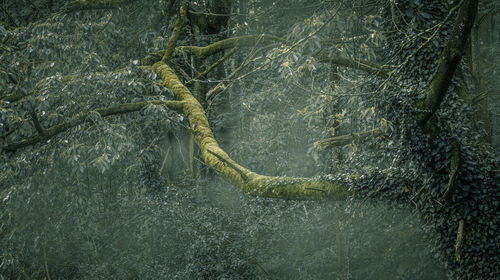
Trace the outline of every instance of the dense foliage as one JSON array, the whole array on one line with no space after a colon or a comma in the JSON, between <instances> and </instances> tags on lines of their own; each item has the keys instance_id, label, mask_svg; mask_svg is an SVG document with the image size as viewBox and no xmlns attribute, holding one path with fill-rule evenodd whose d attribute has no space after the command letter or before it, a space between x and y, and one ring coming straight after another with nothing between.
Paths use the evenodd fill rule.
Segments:
<instances>
[{"instance_id":1,"label":"dense foliage","mask_svg":"<svg viewBox=\"0 0 500 280\"><path fill-rule=\"evenodd\" d=\"M493 97L498 88L498 31L498 3L480 0L478 22L494 23L477 29L479 49L466 52L436 113L425 128L418 122L419 102L434 77L442 49L447 45L460 3L425 0L377 1L190 1L189 12L177 45L203 46L225 38L246 34L273 34L284 38L282 43L242 48L205 76L199 74L222 57L222 53L206 59L178 51L170 61L180 79L197 95L222 146L236 161L258 173L281 176L316 176L347 185L357 195L344 201L294 201L247 196L216 176L193 147L192 130L184 114L153 102L135 111L103 117L97 110L129 103L175 99L170 89L164 87L159 76L143 65L145 55L164 50L173 29L180 1L124 1L117 9L67 9L69 1L6 1L0 12L0 130L2 151L0 177L0 279L444 279L494 279L500 275L500 224L497 212L500 202L499 158L495 151L498 141L498 103ZM384 135L349 141L347 145L321 150L313 144L320 139L374 129L381 128ZM44 136L48 129L84 115L86 120L31 145L9 150L9 145L33 136ZM384 66L373 72L323 59L327 57L348 57ZM459 166L450 201L444 198L453 168ZM457 245L457 231L463 222L461 245ZM218 85L222 88L207 98L206 94Z\"/></svg>"}]
</instances>

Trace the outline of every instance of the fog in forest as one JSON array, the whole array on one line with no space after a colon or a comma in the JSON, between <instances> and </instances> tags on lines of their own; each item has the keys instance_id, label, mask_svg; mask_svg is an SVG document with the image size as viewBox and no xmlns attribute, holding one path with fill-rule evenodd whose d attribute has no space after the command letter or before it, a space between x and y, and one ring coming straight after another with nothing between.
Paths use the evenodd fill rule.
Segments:
<instances>
[{"instance_id":1,"label":"fog in forest","mask_svg":"<svg viewBox=\"0 0 500 280\"><path fill-rule=\"evenodd\" d=\"M500 54L499 3L489 0L437 1L425 0L372 1L288 0L155 0L145 1L123 0L5 0L0 5L0 279L332 279L345 280L368 279L498 279L500 255L499 182L500 104L498 100Z\"/></svg>"}]
</instances>

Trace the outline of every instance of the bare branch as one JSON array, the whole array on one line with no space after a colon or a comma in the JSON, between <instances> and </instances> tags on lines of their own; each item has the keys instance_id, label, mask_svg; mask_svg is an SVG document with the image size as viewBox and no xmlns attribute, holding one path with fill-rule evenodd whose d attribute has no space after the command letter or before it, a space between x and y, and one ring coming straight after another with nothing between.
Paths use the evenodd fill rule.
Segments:
<instances>
[{"instance_id":1,"label":"bare branch","mask_svg":"<svg viewBox=\"0 0 500 280\"><path fill-rule=\"evenodd\" d=\"M188 81L187 84L191 83L193 80L197 80L204 76L214 69L215 67L223 62L238 50L238 47L236 47L232 49L222 57L214 63L208 67L207 68L207 69L200 73L194 78Z\"/></svg>"},{"instance_id":2,"label":"bare branch","mask_svg":"<svg viewBox=\"0 0 500 280\"><path fill-rule=\"evenodd\" d=\"M77 114L67 121L49 128L45 129L43 134L39 134L33 135L17 142L9 143L2 147L4 151L13 151L51 138L60 133L78 125L88 121L91 112L87 113L81 113ZM91 111L99 114L102 117L128 113L138 111L150 104L159 105L163 105L178 110L182 109L183 103L178 101L144 101L144 102L120 104L116 106L98 109Z\"/></svg>"}]
</instances>

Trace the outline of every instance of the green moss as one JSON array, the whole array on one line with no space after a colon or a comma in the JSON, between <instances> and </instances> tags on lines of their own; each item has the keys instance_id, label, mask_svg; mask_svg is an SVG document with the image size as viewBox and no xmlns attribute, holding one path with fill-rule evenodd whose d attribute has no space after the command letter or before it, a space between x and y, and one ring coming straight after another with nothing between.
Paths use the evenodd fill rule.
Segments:
<instances>
[{"instance_id":1,"label":"green moss","mask_svg":"<svg viewBox=\"0 0 500 280\"><path fill-rule=\"evenodd\" d=\"M181 6L179 13L179 15L176 21L173 32L168 41L166 49L164 54L162 58L162 61L166 63L168 62L174 51L182 26L183 26L187 11L187 7L188 1L184 0Z\"/></svg>"},{"instance_id":2,"label":"green moss","mask_svg":"<svg viewBox=\"0 0 500 280\"><path fill-rule=\"evenodd\" d=\"M182 46L177 49L182 52L187 52L195 55L199 58L202 59L214 54L222 51L228 49L236 47L253 46L261 44L265 44L279 42L287 42L283 39L272 35L261 34L263 35L250 35L235 37L230 38L216 42L210 45L204 47L192 46Z\"/></svg>"},{"instance_id":3,"label":"green moss","mask_svg":"<svg viewBox=\"0 0 500 280\"><path fill-rule=\"evenodd\" d=\"M153 65L152 70L158 73L167 88L171 89L176 99L183 103L183 111L189 120L190 126L196 142L200 148L203 159L206 165L214 169L218 175L237 186L242 190L247 193L265 197L271 197L287 199L305 199L312 200L331 199L338 200L347 198L353 194L346 186L330 181L315 179L288 177L276 177L266 176L254 173L240 165L230 158L225 151L220 148L212 132L203 107L191 93L188 88L183 85L170 67L166 64L160 61Z\"/></svg>"}]
</instances>

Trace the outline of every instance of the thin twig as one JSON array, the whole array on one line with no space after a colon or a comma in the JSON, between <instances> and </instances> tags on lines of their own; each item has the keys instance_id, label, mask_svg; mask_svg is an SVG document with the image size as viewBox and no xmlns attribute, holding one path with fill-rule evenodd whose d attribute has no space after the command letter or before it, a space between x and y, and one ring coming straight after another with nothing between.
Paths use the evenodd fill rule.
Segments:
<instances>
[{"instance_id":1,"label":"thin twig","mask_svg":"<svg viewBox=\"0 0 500 280\"><path fill-rule=\"evenodd\" d=\"M326 193L326 191L321 189L308 187L306 188L305 189L318 191Z\"/></svg>"},{"instance_id":2,"label":"thin twig","mask_svg":"<svg viewBox=\"0 0 500 280\"><path fill-rule=\"evenodd\" d=\"M189 84L194 81L199 79L207 74L215 68L215 67L223 62L233 54L237 51L238 47L237 46L232 49L226 54L221 58L207 68L207 69L200 73L194 78L185 83L188 84Z\"/></svg>"},{"instance_id":3,"label":"thin twig","mask_svg":"<svg viewBox=\"0 0 500 280\"><path fill-rule=\"evenodd\" d=\"M242 170L226 159L216 153L212 151L207 149L208 152L216 157L225 163L237 172L242 178L245 182L248 182L249 178L248 177Z\"/></svg>"}]
</instances>

